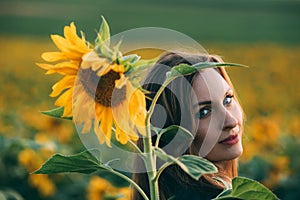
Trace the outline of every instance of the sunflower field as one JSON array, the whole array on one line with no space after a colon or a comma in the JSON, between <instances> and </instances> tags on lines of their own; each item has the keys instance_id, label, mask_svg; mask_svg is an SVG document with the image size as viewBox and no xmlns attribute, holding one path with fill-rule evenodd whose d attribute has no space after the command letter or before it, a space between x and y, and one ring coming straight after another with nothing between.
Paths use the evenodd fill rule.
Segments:
<instances>
[{"instance_id":1,"label":"sunflower field","mask_svg":"<svg viewBox=\"0 0 300 200\"><path fill-rule=\"evenodd\" d=\"M91 0L84 4L76 0L72 4L66 0L59 2L29 0L28 2L15 0L1 2L0 15L0 42L1 46L0 63L0 199L32 199L51 200L68 199L81 200L116 199L121 200L130 199L130 190L127 183L109 174L101 172L89 175L77 174L31 174L36 170L54 153L71 154L81 152L84 148L72 122L43 115L41 112L53 108L55 98L48 98L53 84L62 77L58 75L45 77L44 71L35 64L42 61L41 54L46 51L56 50L49 38L50 34L58 32L72 20L78 21L79 29L89 30L86 37L92 37L100 19L100 14L105 14L115 33L140 26L157 26L173 28L192 36L202 44L209 53L219 55L227 62L240 63L249 66L249 68L233 68L228 70L246 115L246 124L243 138L244 152L239 165L239 174L256 180L267 186L281 199L293 200L299 198L300 172L300 91L299 86L300 62L300 26L299 22L300 2L290 1L281 4L276 1L265 1L253 3L243 0L247 4L247 8L233 0L225 5L216 1L203 1L203 5L191 0L184 4L177 0L173 3L167 0L161 2L155 1L151 4L143 1L128 1L127 22L119 22L123 18L120 14L123 4L118 0L100 2ZM191 22L195 17L206 18L202 23L217 24L212 28L207 28L199 38L196 33L202 32L201 23L195 24ZM228 32L219 20L222 18L221 9L231 9L224 20L228 20ZM181 12L181 16L175 24L176 13ZM89 14L80 12L79 9L86 9ZM147 14L155 16L150 21ZM247 30L249 26L258 32ZM118 14L112 14L114 8Z\"/></svg>"}]
</instances>

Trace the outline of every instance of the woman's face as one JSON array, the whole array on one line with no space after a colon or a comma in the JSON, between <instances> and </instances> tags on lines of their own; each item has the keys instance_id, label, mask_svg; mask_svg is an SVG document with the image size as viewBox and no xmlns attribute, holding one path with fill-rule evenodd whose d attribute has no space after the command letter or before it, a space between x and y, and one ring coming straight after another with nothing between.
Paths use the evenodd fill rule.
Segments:
<instances>
[{"instance_id":1,"label":"woman's face","mask_svg":"<svg viewBox=\"0 0 300 200\"><path fill-rule=\"evenodd\" d=\"M195 108L196 118L199 119L195 142L199 150L198 154L203 157L204 157L213 162L229 160L239 157L243 151L241 139L242 139L243 122L242 111L239 104L235 100L233 91L221 75L214 69L205 69L196 74L193 83L193 88L197 97L197 102L194 108Z\"/></svg>"}]
</instances>

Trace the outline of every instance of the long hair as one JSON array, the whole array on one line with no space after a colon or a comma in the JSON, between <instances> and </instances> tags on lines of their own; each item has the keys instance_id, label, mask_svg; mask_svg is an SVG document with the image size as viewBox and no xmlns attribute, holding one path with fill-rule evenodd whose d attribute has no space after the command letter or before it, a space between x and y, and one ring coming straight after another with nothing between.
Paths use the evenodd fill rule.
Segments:
<instances>
[{"instance_id":1,"label":"long hair","mask_svg":"<svg viewBox=\"0 0 300 200\"><path fill-rule=\"evenodd\" d=\"M170 83L160 96L156 104L162 106L165 113L163 114L158 113L156 116L151 118L151 124L160 128L164 128L173 125L180 125L187 129L192 133L195 133L197 129L197 125L193 109L193 101L191 87L196 73L187 76L178 78L174 81ZM160 197L162 200L170 198L176 192L176 188L171 183L179 184L187 189L203 189L214 194L217 192L221 192L225 186L220 182L215 180L215 176L229 182L230 182L233 177L237 176L237 159L227 161L225 170L216 165L219 170L217 173L204 175L197 181L193 179L184 172L177 165L173 165L167 168L161 175L159 179L159 189ZM143 87L148 92L146 105L148 109L151 105L151 101L161 86L161 84L166 78L166 73L173 67L179 64L188 64L190 65L201 62L223 62L222 59L217 56L205 55L196 55L179 52L168 52L160 57L160 58L149 72L145 80ZM149 190L147 173L134 173L133 179L145 192L149 197ZM199 151L200 147L195 144L199 144L196 136L190 145L186 150L185 154L197 155ZM227 73L223 67L217 67L218 71L231 88L234 89L229 77ZM132 199L137 200L143 199L141 195L135 190L133 190ZM144 167L142 161L137 159L136 164L140 169ZM137 143L139 148L143 149L143 143L141 138ZM155 143L156 137L155 134L152 138L152 142ZM163 142L159 143L160 147L166 144ZM176 90L176 94L174 94L173 90ZM164 121L164 125L160 123ZM190 84L185 84L187 82Z\"/></svg>"}]
</instances>

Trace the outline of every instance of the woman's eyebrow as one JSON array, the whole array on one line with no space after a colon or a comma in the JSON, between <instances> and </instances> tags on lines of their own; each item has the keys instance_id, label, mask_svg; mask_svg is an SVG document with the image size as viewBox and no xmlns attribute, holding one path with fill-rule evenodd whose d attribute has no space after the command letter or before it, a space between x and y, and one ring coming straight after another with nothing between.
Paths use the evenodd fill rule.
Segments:
<instances>
[{"instance_id":1,"label":"woman's eyebrow","mask_svg":"<svg viewBox=\"0 0 300 200\"><path fill-rule=\"evenodd\" d=\"M195 106L205 105L209 104L213 104L212 103L211 101L200 101L202 102L198 102Z\"/></svg>"},{"instance_id":2,"label":"woman's eyebrow","mask_svg":"<svg viewBox=\"0 0 300 200\"><path fill-rule=\"evenodd\" d=\"M233 90L229 87L227 91L224 96L225 98L228 94L233 93Z\"/></svg>"}]
</instances>

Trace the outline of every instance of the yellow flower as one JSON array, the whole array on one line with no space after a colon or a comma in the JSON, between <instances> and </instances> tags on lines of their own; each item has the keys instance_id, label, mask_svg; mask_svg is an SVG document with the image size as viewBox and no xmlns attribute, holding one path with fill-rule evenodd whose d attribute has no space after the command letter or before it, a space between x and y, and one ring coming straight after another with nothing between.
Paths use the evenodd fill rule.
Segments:
<instances>
[{"instance_id":1,"label":"yellow flower","mask_svg":"<svg viewBox=\"0 0 300 200\"><path fill-rule=\"evenodd\" d=\"M41 165L43 162L43 161L37 153L31 149L28 148L21 151L20 152L18 156L18 162L23 166L30 172L31 172L38 169Z\"/></svg>"},{"instance_id":2,"label":"yellow flower","mask_svg":"<svg viewBox=\"0 0 300 200\"><path fill-rule=\"evenodd\" d=\"M28 180L30 185L34 187L38 190L41 195L46 197L51 196L55 193L56 189L55 185L48 175L44 174L29 174ZM27 171L31 172L38 169L42 164L44 161L38 153L31 149L24 149L19 153L18 158L19 163L27 169Z\"/></svg>"},{"instance_id":3,"label":"yellow flower","mask_svg":"<svg viewBox=\"0 0 300 200\"><path fill-rule=\"evenodd\" d=\"M42 196L47 197L52 196L56 191L56 187L52 181L48 176L49 175L43 174L31 174L30 173L28 182L29 180L30 185L34 186L39 192Z\"/></svg>"},{"instance_id":4,"label":"yellow flower","mask_svg":"<svg viewBox=\"0 0 300 200\"><path fill-rule=\"evenodd\" d=\"M116 199L118 200L129 200L131 191L130 187L118 188L114 187L111 183L104 179L97 176L92 176L89 183L87 190L87 199L90 200L100 200L105 199L105 196L117 196L121 195L123 196Z\"/></svg>"},{"instance_id":5,"label":"yellow flower","mask_svg":"<svg viewBox=\"0 0 300 200\"><path fill-rule=\"evenodd\" d=\"M100 200L104 198L105 193L111 191L112 187L110 183L104 179L101 178L96 176L92 176L89 185L87 189L87 199L92 200Z\"/></svg>"},{"instance_id":6,"label":"yellow flower","mask_svg":"<svg viewBox=\"0 0 300 200\"><path fill-rule=\"evenodd\" d=\"M89 132L93 125L94 130L101 144L105 142L109 147L113 129L112 130L113 125L116 138L121 144L126 144L129 139L135 142L138 138L137 131L141 134L145 135L145 118L146 114L145 105L145 96L141 91L134 87L124 74L125 71L124 66L115 64L109 64L107 60L99 57L95 52L90 52L83 57L83 61L78 75L78 79L74 87L74 97L73 101L75 105L74 107L73 114L74 120L76 124L83 124L82 133L86 133Z\"/></svg>"},{"instance_id":7,"label":"yellow flower","mask_svg":"<svg viewBox=\"0 0 300 200\"><path fill-rule=\"evenodd\" d=\"M49 52L42 55L43 59L48 62L63 61L54 65L46 64L37 64L42 68L48 70L46 74L58 73L65 76L52 87L51 97L55 97L59 96L55 103L56 106L64 107L64 111L62 117L73 117L74 122L83 127L81 133L87 133L93 130L97 136L101 144L105 143L111 147L111 137L114 130L116 140L123 144L127 144L128 140L137 141L138 137L137 132L145 136L145 121L146 113L145 96L140 90L134 87L125 75L126 71L124 66L110 61L109 58L101 57L93 50L88 47L84 39L80 39L76 34L76 27L72 22L71 25L65 27L64 32L65 38L57 35L52 35L52 40L62 52Z\"/></svg>"}]
</instances>

